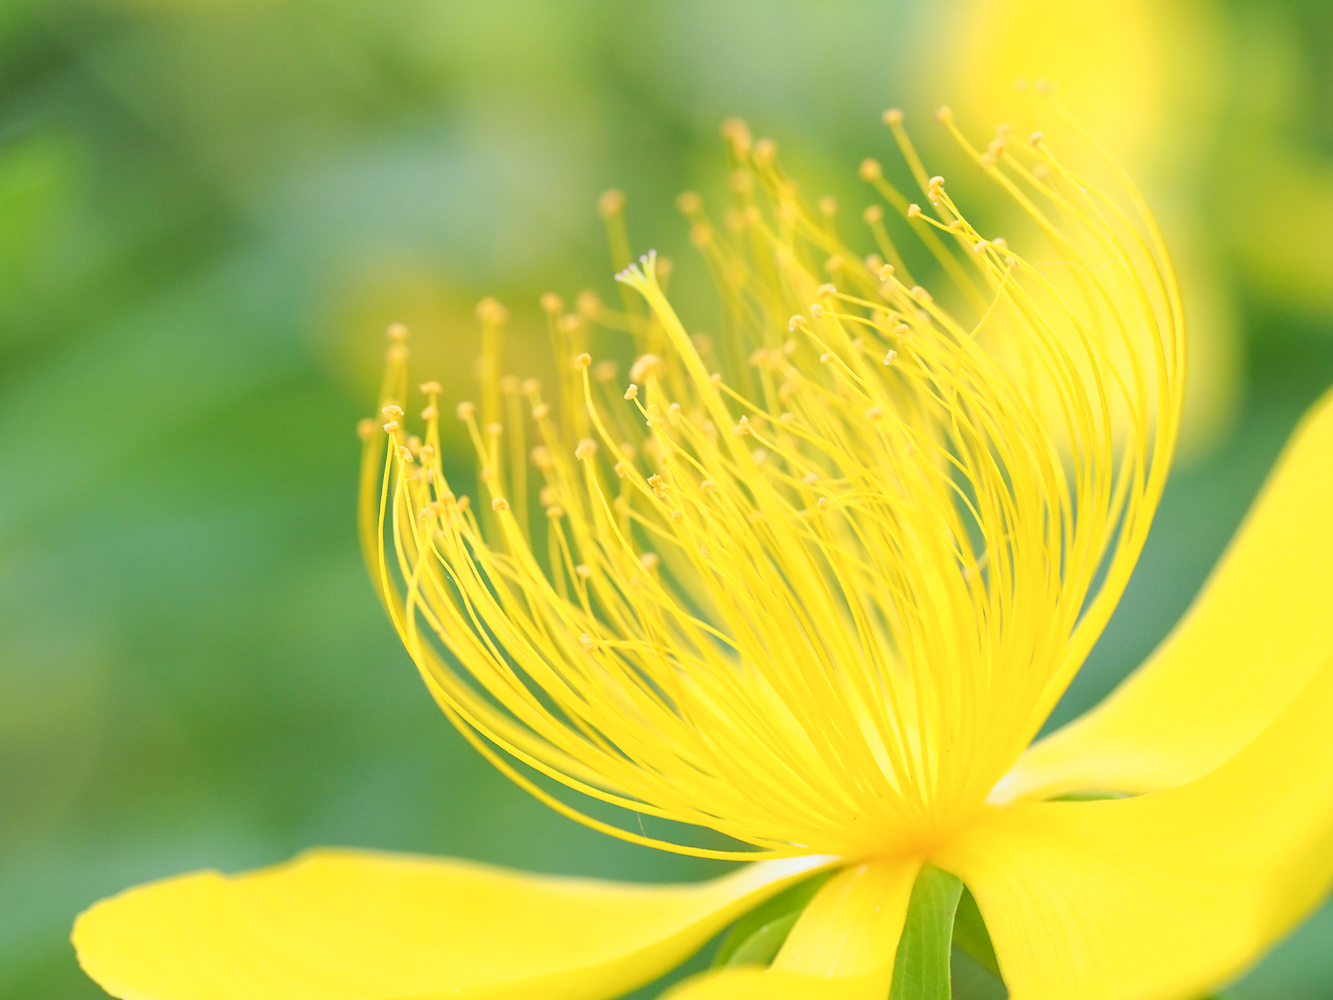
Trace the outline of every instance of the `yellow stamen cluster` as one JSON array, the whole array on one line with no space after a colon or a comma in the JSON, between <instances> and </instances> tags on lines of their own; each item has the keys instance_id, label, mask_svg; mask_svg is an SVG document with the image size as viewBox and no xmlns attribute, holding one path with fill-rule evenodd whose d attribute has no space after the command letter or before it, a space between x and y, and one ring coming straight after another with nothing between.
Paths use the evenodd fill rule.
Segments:
<instances>
[{"instance_id":1,"label":"yellow stamen cluster","mask_svg":"<svg viewBox=\"0 0 1333 1000\"><path fill-rule=\"evenodd\" d=\"M1184 352L1178 294L1154 226L1133 189L1110 168L1113 194L1070 171L1038 132L1020 143L1003 127L985 150L970 145L945 112L939 118L1030 235L1028 256L974 229L941 178L927 175L896 111L884 116L922 193L911 203L869 159L859 171L884 199L863 213L878 252L863 258L840 241L832 198L811 210L779 167L776 145L728 122L733 204L715 226L695 193L679 199L721 295L722 336L691 336L666 297L664 261L651 253L622 271L623 311L585 293L571 314L557 295L543 297L563 375L552 403L536 382L500 376L503 307L483 302L482 401L456 407L477 455L480 504L456 493L441 463L439 384L423 384L422 437L408 434L405 330L392 329L381 418L364 424L363 542L387 608L443 709L476 746L509 775L563 812L633 841L711 857L827 852L859 857L927 849L971 817L1041 725L1103 628L1137 558L1163 484L1178 422ZM534 780L533 772L628 811L719 831L755 850L719 851L652 837L583 815ZM590 323L621 332L635 348L628 384L588 354ZM621 195L601 199L618 264L629 263ZM909 271L901 235L939 286L933 295Z\"/></svg>"}]
</instances>

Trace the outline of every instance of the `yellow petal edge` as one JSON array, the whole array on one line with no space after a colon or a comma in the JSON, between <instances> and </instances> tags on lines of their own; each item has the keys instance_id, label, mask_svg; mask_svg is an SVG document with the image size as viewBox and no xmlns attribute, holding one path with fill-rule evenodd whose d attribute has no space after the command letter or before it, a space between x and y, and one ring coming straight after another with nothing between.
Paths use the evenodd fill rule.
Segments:
<instances>
[{"instance_id":1,"label":"yellow petal edge","mask_svg":"<svg viewBox=\"0 0 1333 1000\"><path fill-rule=\"evenodd\" d=\"M897 946L904 926L913 884L921 863L919 858L861 864L843 870L825 885L802 914L770 968L731 968L705 973L670 991L663 1000L882 1000L889 995Z\"/></svg>"},{"instance_id":2,"label":"yellow petal edge","mask_svg":"<svg viewBox=\"0 0 1333 1000\"><path fill-rule=\"evenodd\" d=\"M620 995L675 966L739 914L833 858L807 857L761 862L707 883L635 886L595 880L527 875L464 861L328 849L310 853L282 866L233 877L205 871L139 887L98 903L78 917L72 937L83 969L112 995L127 1000L425 1000L429 998L523 998L527 1000L593 1000Z\"/></svg>"},{"instance_id":3,"label":"yellow petal edge","mask_svg":"<svg viewBox=\"0 0 1333 1000\"><path fill-rule=\"evenodd\" d=\"M1333 392L1325 395L1301 422L1237 535L1188 613L1152 657L1097 709L1032 746L994 792L993 801L1052 796L1086 790L1138 793L1180 786L1213 770L1246 746L1291 702L1333 650L1333 628L1329 624L1333 598L1333 487Z\"/></svg>"},{"instance_id":4,"label":"yellow petal edge","mask_svg":"<svg viewBox=\"0 0 1333 1000\"><path fill-rule=\"evenodd\" d=\"M1001 811L958 838L934 860L964 880L981 907L1012 1000L1186 1000L1204 995L1238 975L1310 912L1326 894L1333 876L1333 667L1331 658L1259 738L1216 771L1180 788L1128 799L1087 802L1028 802Z\"/></svg>"}]
</instances>

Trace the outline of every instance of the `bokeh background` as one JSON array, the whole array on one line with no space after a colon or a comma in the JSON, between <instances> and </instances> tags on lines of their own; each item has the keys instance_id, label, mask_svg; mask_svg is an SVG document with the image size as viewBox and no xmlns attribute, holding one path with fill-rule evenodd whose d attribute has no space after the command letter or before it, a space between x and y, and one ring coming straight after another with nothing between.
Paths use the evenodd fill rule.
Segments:
<instances>
[{"instance_id":1,"label":"bokeh background","mask_svg":"<svg viewBox=\"0 0 1333 1000\"><path fill-rule=\"evenodd\" d=\"M365 583L352 520L359 448L353 425L372 407L384 324L403 320L450 393L469 394L476 299L496 294L515 314L509 361L520 372L545 369L537 295L591 288L613 295L595 198L607 186L626 190L635 249L689 254L674 195L722 177L721 118L737 113L780 142L788 166L814 191L829 190L859 213L858 160L891 147L878 113L896 103L927 133L935 104L952 102L965 128L989 134L1017 75L1047 75L1143 182L1179 254L1193 322L1194 358L1186 446L1130 592L1058 718L1090 706L1151 649L1187 605L1249 503L1292 424L1333 378L1333 11L1328 0L832 0L605 2L598 0L10 0L0 5L0 997L102 997L78 970L66 939L73 914L97 898L142 880L203 866L237 869L279 861L309 845L336 844L455 854L538 870L655 879L702 877L713 866L614 843L543 810L477 760L434 708ZM1238 998L1333 998L1333 910L1325 908L1233 990Z\"/></svg>"}]
</instances>

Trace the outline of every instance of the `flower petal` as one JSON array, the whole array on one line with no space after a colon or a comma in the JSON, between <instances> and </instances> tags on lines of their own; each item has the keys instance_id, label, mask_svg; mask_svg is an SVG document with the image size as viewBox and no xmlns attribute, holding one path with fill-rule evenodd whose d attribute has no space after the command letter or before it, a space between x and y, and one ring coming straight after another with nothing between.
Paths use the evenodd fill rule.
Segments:
<instances>
[{"instance_id":1,"label":"flower petal","mask_svg":"<svg viewBox=\"0 0 1333 1000\"><path fill-rule=\"evenodd\" d=\"M1155 654L1098 708L1030 748L992 794L995 801L1089 790L1137 793L1179 786L1213 770L1244 747L1289 703L1333 649L1329 610L1333 605L1333 476L1333 395L1329 393L1311 410L1292 438L1250 514L1189 612Z\"/></svg>"},{"instance_id":2,"label":"flower petal","mask_svg":"<svg viewBox=\"0 0 1333 1000\"><path fill-rule=\"evenodd\" d=\"M742 911L833 859L812 856L761 862L710 882L686 885L641 886L521 874L463 861L347 851L318 851L279 867L234 877L206 871L144 886L98 903L78 918L73 937L83 968L112 995L137 1000L251 1000L262 996L289 1000L373 1000L435 997L598 998L618 995L673 968Z\"/></svg>"},{"instance_id":3,"label":"flower petal","mask_svg":"<svg viewBox=\"0 0 1333 1000\"><path fill-rule=\"evenodd\" d=\"M1214 772L1180 788L1128 799L1085 802L1028 802L1000 811L956 839L931 860L962 878L978 900L1012 1000L1171 1000L1202 995L1241 972L1318 904L1333 880L1333 660L1329 661L1291 704L1256 741Z\"/></svg>"},{"instance_id":4,"label":"flower petal","mask_svg":"<svg viewBox=\"0 0 1333 1000\"><path fill-rule=\"evenodd\" d=\"M806 908L769 969L731 967L703 974L667 993L665 1000L881 1000L890 992L895 956L920 860L870 862L843 870L830 879Z\"/></svg>"}]
</instances>

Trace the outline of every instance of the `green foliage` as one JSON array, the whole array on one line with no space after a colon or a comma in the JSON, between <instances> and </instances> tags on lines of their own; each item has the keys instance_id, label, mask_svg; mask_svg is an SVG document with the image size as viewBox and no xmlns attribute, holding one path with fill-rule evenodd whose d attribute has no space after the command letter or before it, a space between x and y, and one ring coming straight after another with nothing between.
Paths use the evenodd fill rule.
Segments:
<instances>
[{"instance_id":1,"label":"green foliage","mask_svg":"<svg viewBox=\"0 0 1333 1000\"><path fill-rule=\"evenodd\" d=\"M775 957L804 908L831 875L826 871L790 887L754 909L738 920L721 942L712 963L714 967L737 965L767 965Z\"/></svg>"},{"instance_id":2,"label":"green foliage","mask_svg":"<svg viewBox=\"0 0 1333 1000\"><path fill-rule=\"evenodd\" d=\"M927 863L918 875L911 894L908 912L896 955L890 1000L951 1000L950 958L956 912L963 886L958 878Z\"/></svg>"},{"instance_id":3,"label":"green foliage","mask_svg":"<svg viewBox=\"0 0 1333 1000\"><path fill-rule=\"evenodd\" d=\"M972 960L997 977L1001 974L993 946L975 899L971 892L964 888L958 902L953 929L953 944L967 954Z\"/></svg>"}]
</instances>

